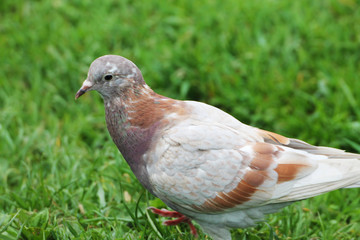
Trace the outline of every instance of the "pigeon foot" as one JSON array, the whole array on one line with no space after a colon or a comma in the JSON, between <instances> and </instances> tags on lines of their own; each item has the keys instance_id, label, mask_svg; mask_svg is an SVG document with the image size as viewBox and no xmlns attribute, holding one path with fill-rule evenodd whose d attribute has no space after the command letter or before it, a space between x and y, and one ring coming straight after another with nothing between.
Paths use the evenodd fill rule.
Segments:
<instances>
[{"instance_id":1,"label":"pigeon foot","mask_svg":"<svg viewBox=\"0 0 360 240\"><path fill-rule=\"evenodd\" d=\"M198 236L197 231L194 225L192 224L191 219L180 213L175 211L171 211L164 209L158 209L154 207L148 207L148 209L152 211L155 214L157 214L163 217L177 218L173 220L168 220L163 222L164 225L169 226L177 225L181 223L186 223L189 225L192 235L194 235L196 237Z\"/></svg>"}]
</instances>

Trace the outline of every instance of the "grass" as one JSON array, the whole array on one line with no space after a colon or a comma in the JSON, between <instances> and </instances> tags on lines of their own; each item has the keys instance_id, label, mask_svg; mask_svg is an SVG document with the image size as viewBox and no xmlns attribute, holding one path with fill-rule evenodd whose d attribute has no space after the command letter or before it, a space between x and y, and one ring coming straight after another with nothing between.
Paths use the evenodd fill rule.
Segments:
<instances>
[{"instance_id":1,"label":"grass","mask_svg":"<svg viewBox=\"0 0 360 240\"><path fill-rule=\"evenodd\" d=\"M159 93L173 98L198 100L214 105L230 113L245 123L317 144L341 148L360 153L360 91L359 71L360 63L360 7L359 1L352 0L300 1L193 1L189 0L169 1L112 1L60 0L18 1L2 0L0 4L0 240L23 239L192 239L186 226L165 227L160 224L162 220L145 210L148 205L162 207L163 203L144 191L112 143L105 126L102 100L93 92L75 103L74 96L86 74L89 65L94 58L109 53L122 55L134 61L142 71L148 84ZM343 189L291 205L279 213L271 215L256 227L232 231L234 239L360 239L360 189ZM201 232L199 239L207 239Z\"/></svg>"}]
</instances>

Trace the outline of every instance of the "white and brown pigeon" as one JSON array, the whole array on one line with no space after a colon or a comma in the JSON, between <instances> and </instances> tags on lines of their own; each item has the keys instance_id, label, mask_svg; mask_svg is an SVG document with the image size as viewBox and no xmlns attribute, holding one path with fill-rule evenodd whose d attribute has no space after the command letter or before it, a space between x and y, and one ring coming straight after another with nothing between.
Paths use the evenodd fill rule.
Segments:
<instances>
[{"instance_id":1,"label":"white and brown pigeon","mask_svg":"<svg viewBox=\"0 0 360 240\"><path fill-rule=\"evenodd\" d=\"M178 219L166 221L165 225L173 225L183 222L190 224L192 233L196 235L196 230L190 220L196 221L213 239L231 240L229 228L243 228L252 226L263 219L265 214L273 213L292 202L316 196L336 189L348 187L360 187L360 155L349 153L333 148L313 146L297 139L293 139L243 124L232 116L215 107L200 102L176 100L156 94L145 82L140 71L134 63L124 57L113 55L106 55L97 59L91 64L87 78L76 95L76 99L88 91L97 90L104 100L107 128L114 142L138 179L147 190L159 198L175 211L161 209L149 208L155 213L168 217L174 217Z\"/></svg>"}]
</instances>

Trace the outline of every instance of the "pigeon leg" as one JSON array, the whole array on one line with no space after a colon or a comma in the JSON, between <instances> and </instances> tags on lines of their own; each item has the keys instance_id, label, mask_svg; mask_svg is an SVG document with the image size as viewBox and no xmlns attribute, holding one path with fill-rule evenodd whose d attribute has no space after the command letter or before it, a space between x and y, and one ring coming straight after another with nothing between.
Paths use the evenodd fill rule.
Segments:
<instances>
[{"instance_id":1,"label":"pigeon leg","mask_svg":"<svg viewBox=\"0 0 360 240\"><path fill-rule=\"evenodd\" d=\"M166 217L177 218L173 220L168 220L163 222L164 225L169 226L177 225L181 223L186 223L189 225L192 235L197 236L197 231L195 227L192 223L190 219L182 214L178 212L174 211L170 211L165 209L159 209L152 207L147 208L152 211L152 212L161 216Z\"/></svg>"}]
</instances>

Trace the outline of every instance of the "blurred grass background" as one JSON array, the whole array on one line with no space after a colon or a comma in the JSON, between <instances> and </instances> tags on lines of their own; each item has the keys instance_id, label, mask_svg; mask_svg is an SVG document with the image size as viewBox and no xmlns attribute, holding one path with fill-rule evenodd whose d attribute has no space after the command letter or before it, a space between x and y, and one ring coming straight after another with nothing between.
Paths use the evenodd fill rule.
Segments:
<instances>
[{"instance_id":1,"label":"blurred grass background","mask_svg":"<svg viewBox=\"0 0 360 240\"><path fill-rule=\"evenodd\" d=\"M107 54L121 55L134 61L141 70L147 83L158 93L174 98L203 101L223 109L245 123L317 144L340 148L360 153L360 83L359 79L360 57L360 2L355 0L293 1L256 0L252 1L193 1L189 0L169 1L127 1L53 0L21 1L1 0L0 6L0 239L192 239L186 226L164 227L159 223L163 220L146 212L148 203L161 208L162 204L146 193L134 177L112 142L106 130L102 100L93 92L75 103L74 95L85 78L90 63L97 57ZM267 218L269 224L260 223L257 227L233 231L233 239L276 239L275 232L279 239L360 239L360 192L357 188L337 191L295 204ZM206 239L205 235L200 234L200 239Z\"/></svg>"}]
</instances>

